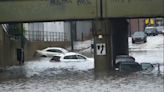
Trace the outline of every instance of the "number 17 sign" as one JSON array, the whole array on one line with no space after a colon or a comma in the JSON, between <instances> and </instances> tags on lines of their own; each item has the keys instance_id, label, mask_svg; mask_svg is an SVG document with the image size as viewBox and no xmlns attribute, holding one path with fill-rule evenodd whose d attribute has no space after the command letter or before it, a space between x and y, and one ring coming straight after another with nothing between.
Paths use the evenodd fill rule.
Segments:
<instances>
[{"instance_id":1,"label":"number 17 sign","mask_svg":"<svg viewBox=\"0 0 164 92\"><path fill-rule=\"evenodd\" d=\"M106 44L104 43L99 43L97 44L96 45L96 51L97 55L106 55Z\"/></svg>"}]
</instances>

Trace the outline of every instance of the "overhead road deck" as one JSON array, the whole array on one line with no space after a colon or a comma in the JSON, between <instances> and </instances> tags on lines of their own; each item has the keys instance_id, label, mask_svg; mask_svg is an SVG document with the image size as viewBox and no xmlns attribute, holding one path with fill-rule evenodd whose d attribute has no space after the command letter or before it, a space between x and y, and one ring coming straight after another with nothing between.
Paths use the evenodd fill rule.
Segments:
<instances>
[{"instance_id":1,"label":"overhead road deck","mask_svg":"<svg viewBox=\"0 0 164 92\"><path fill-rule=\"evenodd\" d=\"M164 17L164 0L0 0L0 22L22 22L41 21L48 21L67 20L83 20L87 19L106 18L113 18L126 17L130 18L137 17Z\"/></svg>"}]
</instances>

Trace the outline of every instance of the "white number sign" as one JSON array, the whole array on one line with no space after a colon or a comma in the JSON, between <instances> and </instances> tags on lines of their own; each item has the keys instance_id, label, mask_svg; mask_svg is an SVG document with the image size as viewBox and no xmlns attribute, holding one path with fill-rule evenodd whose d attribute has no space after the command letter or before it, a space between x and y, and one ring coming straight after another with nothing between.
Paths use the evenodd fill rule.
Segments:
<instances>
[{"instance_id":1,"label":"white number sign","mask_svg":"<svg viewBox=\"0 0 164 92\"><path fill-rule=\"evenodd\" d=\"M104 43L99 43L97 44L96 45L96 51L97 55L106 55L106 44Z\"/></svg>"}]
</instances>

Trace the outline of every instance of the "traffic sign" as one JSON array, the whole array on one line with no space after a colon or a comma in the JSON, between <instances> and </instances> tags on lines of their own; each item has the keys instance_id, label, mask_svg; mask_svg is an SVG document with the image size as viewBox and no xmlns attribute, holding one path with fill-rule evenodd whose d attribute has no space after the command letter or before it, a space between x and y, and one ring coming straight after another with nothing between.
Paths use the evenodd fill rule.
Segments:
<instances>
[{"instance_id":1,"label":"traffic sign","mask_svg":"<svg viewBox=\"0 0 164 92\"><path fill-rule=\"evenodd\" d=\"M96 49L97 55L106 55L106 44L104 43L99 43L97 44L96 45Z\"/></svg>"}]
</instances>

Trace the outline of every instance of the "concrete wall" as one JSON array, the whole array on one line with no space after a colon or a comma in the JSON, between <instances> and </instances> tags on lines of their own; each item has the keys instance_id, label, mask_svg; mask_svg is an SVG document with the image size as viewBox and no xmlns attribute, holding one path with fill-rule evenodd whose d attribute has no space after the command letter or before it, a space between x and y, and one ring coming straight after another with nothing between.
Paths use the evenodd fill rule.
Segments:
<instances>
[{"instance_id":1,"label":"concrete wall","mask_svg":"<svg viewBox=\"0 0 164 92\"><path fill-rule=\"evenodd\" d=\"M19 42L12 40L9 39L5 33L2 28L2 26L0 26L0 67L3 66L4 67L5 66L9 66L17 63L15 62L16 58L16 53L14 52L16 52L14 48L17 48L19 44Z\"/></svg>"},{"instance_id":2,"label":"concrete wall","mask_svg":"<svg viewBox=\"0 0 164 92\"><path fill-rule=\"evenodd\" d=\"M0 67L4 67L13 65L18 64L16 53L16 49L19 48L20 48L21 44L20 46L20 41L12 40L11 41L3 30L1 26L0 27ZM68 46L70 42L26 42L25 45L24 49L25 55L25 59L26 61L32 59L34 56L36 50L41 49L52 46L57 47L62 47L64 48Z\"/></svg>"},{"instance_id":3,"label":"concrete wall","mask_svg":"<svg viewBox=\"0 0 164 92\"><path fill-rule=\"evenodd\" d=\"M144 19L130 19L130 30L132 34L135 32L140 31L144 31L144 22L145 24Z\"/></svg>"}]
</instances>

